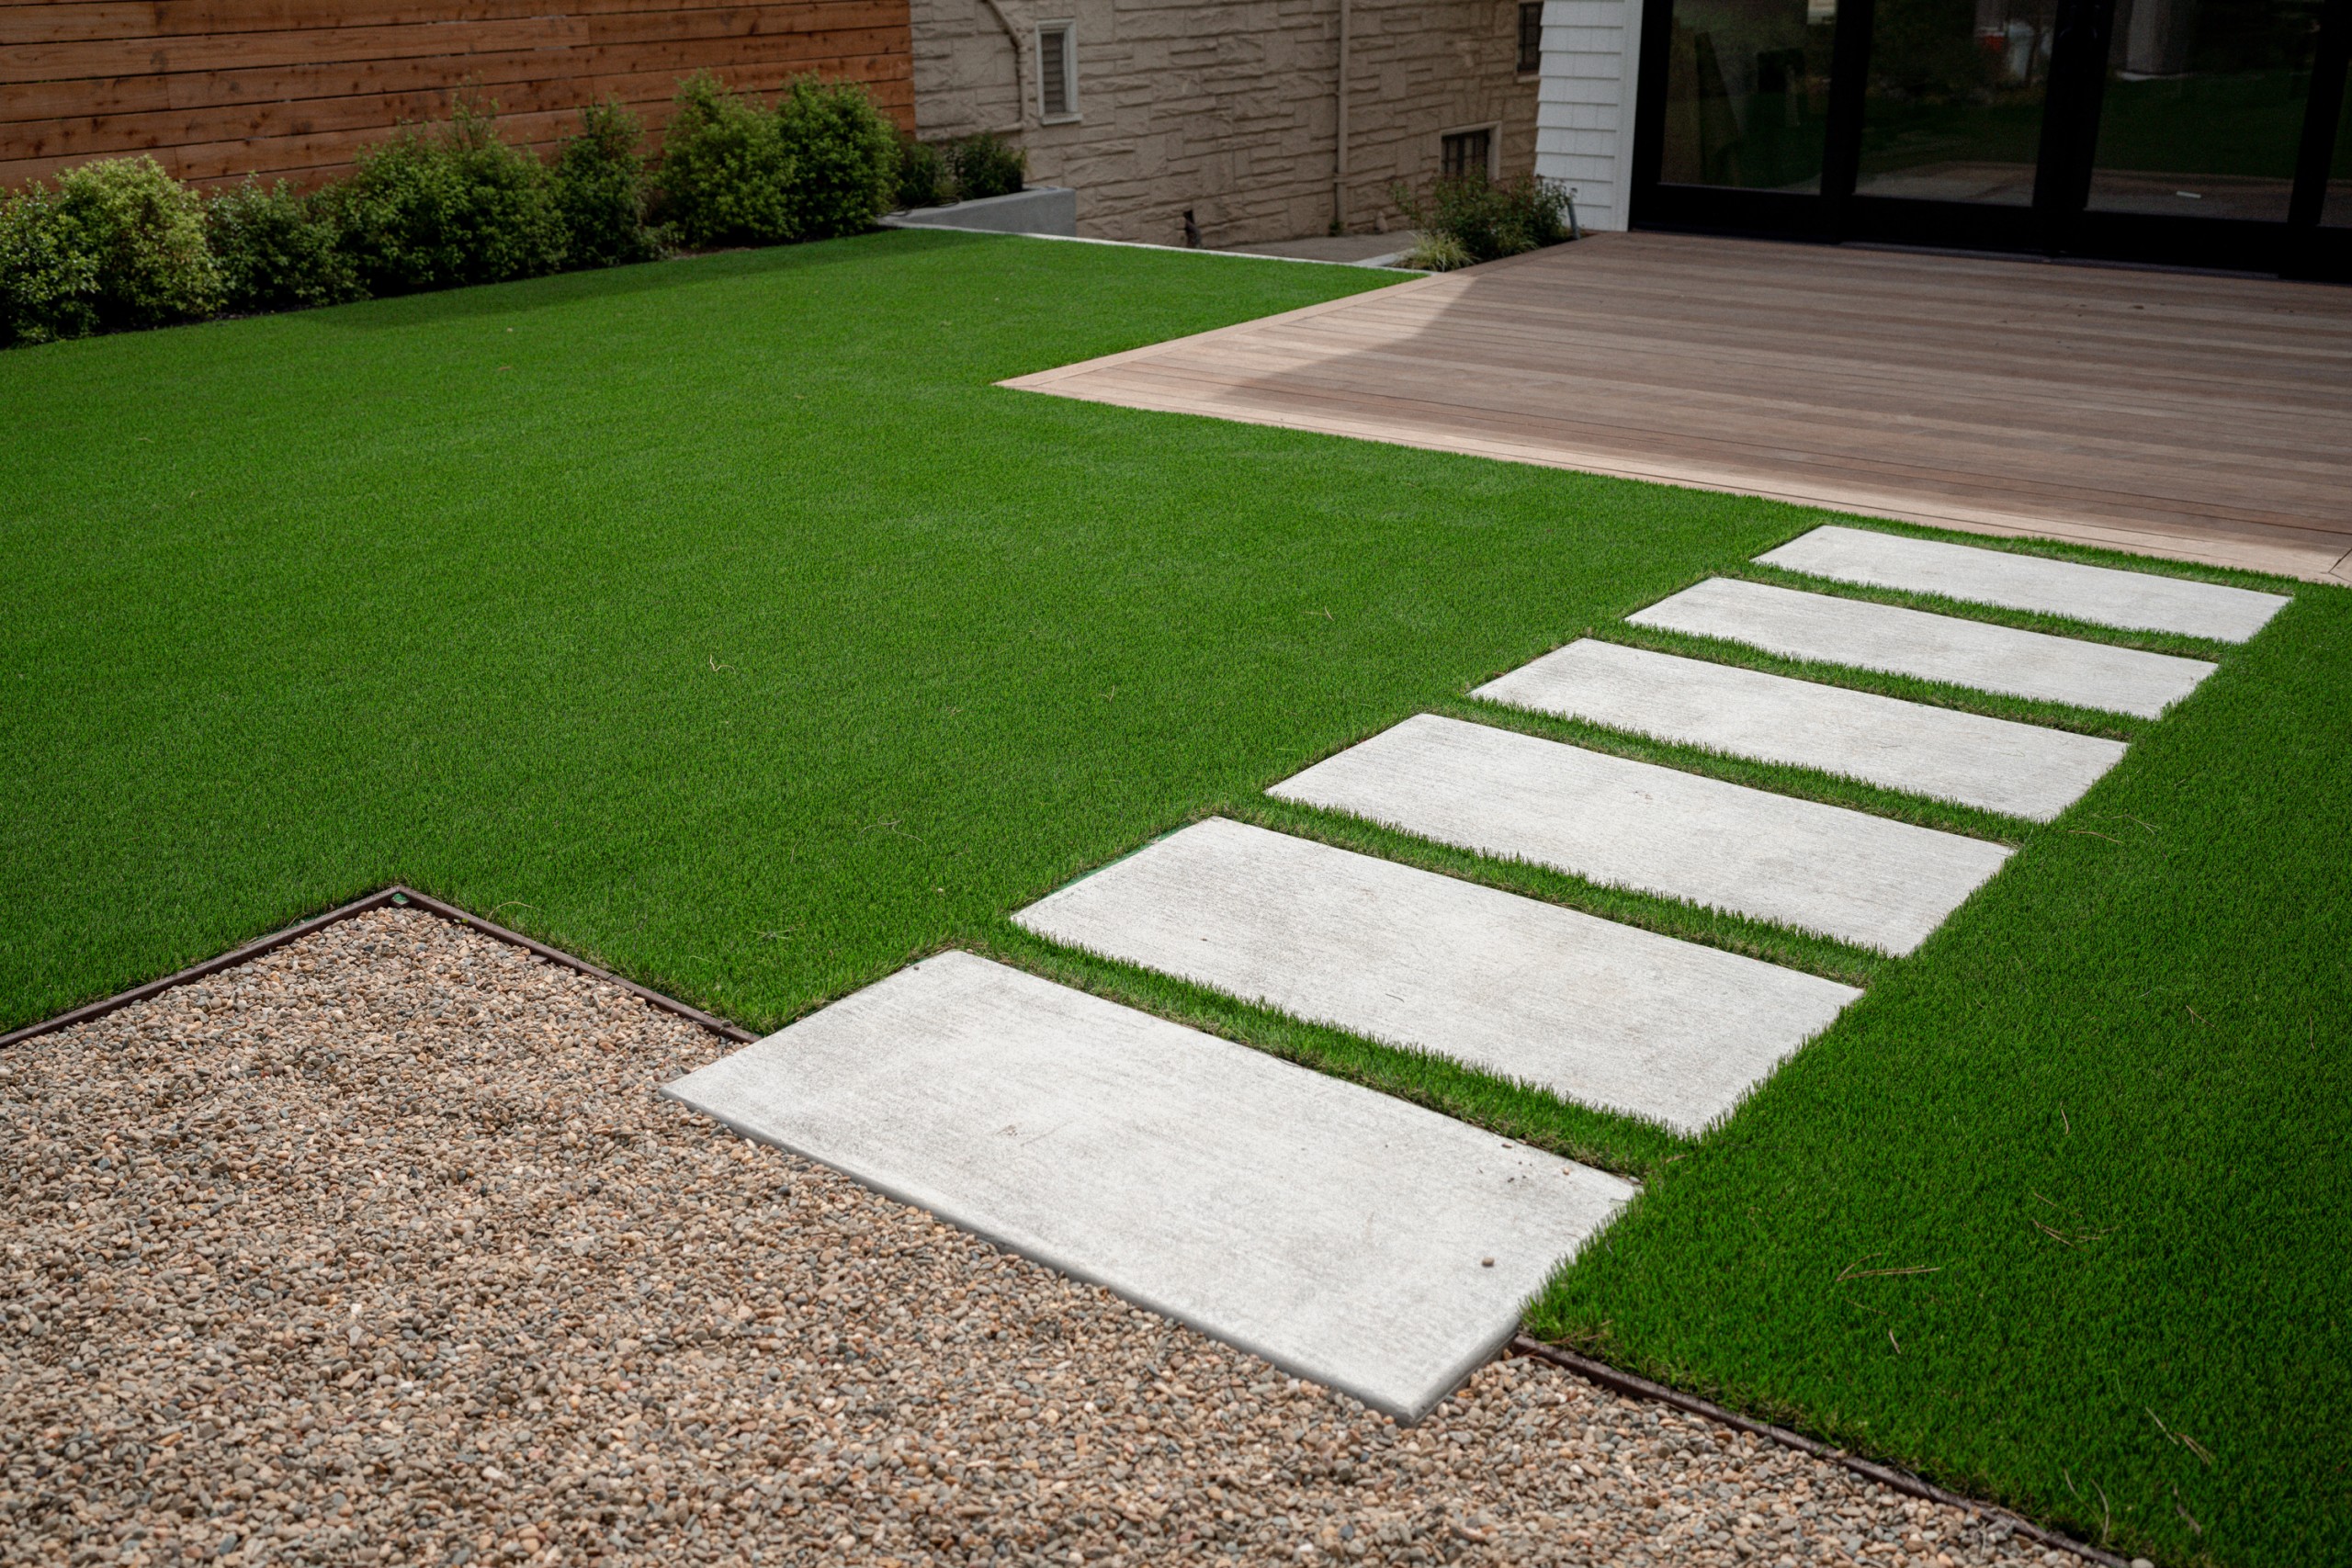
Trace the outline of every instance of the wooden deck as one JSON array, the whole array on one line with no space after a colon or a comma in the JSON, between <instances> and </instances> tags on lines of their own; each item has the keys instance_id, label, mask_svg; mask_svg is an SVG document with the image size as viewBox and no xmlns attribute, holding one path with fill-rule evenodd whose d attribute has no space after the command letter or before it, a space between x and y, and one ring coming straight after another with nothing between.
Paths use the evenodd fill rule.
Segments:
<instances>
[{"instance_id":1,"label":"wooden deck","mask_svg":"<svg viewBox=\"0 0 2352 1568\"><path fill-rule=\"evenodd\" d=\"M2031 535L2325 581L2352 581L2352 290L2315 285L1640 233L1616 234L1019 378L1005 385L1136 408L1198 413L1778 499L1982 532Z\"/></svg>"}]
</instances>

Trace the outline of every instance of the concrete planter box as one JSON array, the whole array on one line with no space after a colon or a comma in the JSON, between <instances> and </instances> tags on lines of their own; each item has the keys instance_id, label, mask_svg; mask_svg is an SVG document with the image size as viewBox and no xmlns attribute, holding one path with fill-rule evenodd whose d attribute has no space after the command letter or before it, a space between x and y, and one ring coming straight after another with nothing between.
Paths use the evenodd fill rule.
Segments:
<instances>
[{"instance_id":1,"label":"concrete planter box","mask_svg":"<svg viewBox=\"0 0 2352 1568\"><path fill-rule=\"evenodd\" d=\"M1076 192L1072 188L1047 186L1028 187L1007 195L960 202L953 205L915 209L893 214L880 220L888 227L930 227L1006 233L1076 236Z\"/></svg>"}]
</instances>

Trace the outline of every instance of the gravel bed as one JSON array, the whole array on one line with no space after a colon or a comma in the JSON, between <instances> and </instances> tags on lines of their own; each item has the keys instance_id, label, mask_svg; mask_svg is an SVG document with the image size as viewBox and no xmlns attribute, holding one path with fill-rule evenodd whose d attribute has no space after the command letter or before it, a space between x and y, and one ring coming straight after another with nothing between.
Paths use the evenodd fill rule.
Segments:
<instances>
[{"instance_id":1,"label":"gravel bed","mask_svg":"<svg viewBox=\"0 0 2352 1568\"><path fill-rule=\"evenodd\" d=\"M0 1560L14 1562L1131 1562L2075 1563L1963 1514L1883 1492L1832 1465L1605 1392L1534 1359L1496 1363L1413 1429L886 1200L824 1168L746 1142L653 1096L652 1086L729 1047L620 991L421 913L379 909L225 973L0 1055Z\"/></svg>"}]
</instances>

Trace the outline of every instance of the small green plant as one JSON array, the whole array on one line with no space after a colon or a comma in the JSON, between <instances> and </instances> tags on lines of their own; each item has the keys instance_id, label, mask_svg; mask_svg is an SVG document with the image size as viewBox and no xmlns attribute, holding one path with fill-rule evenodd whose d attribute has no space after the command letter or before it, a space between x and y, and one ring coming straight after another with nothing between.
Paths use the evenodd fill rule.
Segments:
<instances>
[{"instance_id":1,"label":"small green plant","mask_svg":"<svg viewBox=\"0 0 2352 1568\"><path fill-rule=\"evenodd\" d=\"M440 128L407 127L393 140L362 152L351 179L322 190L317 201L339 229L339 248L350 257L362 285L374 294L388 295L531 276L555 271L564 260L565 236L546 169L536 156L502 140L490 115L461 99L450 122Z\"/></svg>"},{"instance_id":2,"label":"small green plant","mask_svg":"<svg viewBox=\"0 0 2352 1568\"><path fill-rule=\"evenodd\" d=\"M1460 241L1450 234L1426 230L1402 263L1405 267L1431 272L1450 271L1474 265L1476 259Z\"/></svg>"},{"instance_id":3,"label":"small green plant","mask_svg":"<svg viewBox=\"0 0 2352 1568\"><path fill-rule=\"evenodd\" d=\"M311 210L311 203L282 180L266 187L251 175L241 186L214 194L205 206L205 228L211 253L220 270L224 290L222 309L236 313L254 313L333 304L365 297L351 259L338 249L336 227Z\"/></svg>"},{"instance_id":4,"label":"small green plant","mask_svg":"<svg viewBox=\"0 0 2352 1568\"><path fill-rule=\"evenodd\" d=\"M637 150L643 130L637 116L617 101L610 100L582 108L579 134L564 141L551 175L554 204L565 233L565 265L576 268L615 265L658 259L662 246L646 223L647 184L644 160Z\"/></svg>"},{"instance_id":5,"label":"small green plant","mask_svg":"<svg viewBox=\"0 0 2352 1568\"><path fill-rule=\"evenodd\" d=\"M0 343L36 343L202 318L220 309L222 281L206 242L201 201L148 156L97 161L60 174L54 191L38 182L0 206Z\"/></svg>"},{"instance_id":6,"label":"small green plant","mask_svg":"<svg viewBox=\"0 0 2352 1568\"><path fill-rule=\"evenodd\" d=\"M900 140L897 197L897 206L908 209L933 206L951 200L946 166L938 148L906 135Z\"/></svg>"},{"instance_id":7,"label":"small green plant","mask_svg":"<svg viewBox=\"0 0 2352 1568\"><path fill-rule=\"evenodd\" d=\"M951 142L944 152L957 200L972 200L1015 193L1023 187L1026 178L1026 153L993 132L982 132Z\"/></svg>"},{"instance_id":8,"label":"small green plant","mask_svg":"<svg viewBox=\"0 0 2352 1568\"><path fill-rule=\"evenodd\" d=\"M1392 197L1423 239L1407 264L1438 271L1480 263L1561 243L1569 238L1567 192L1555 183L1527 176L1498 183L1479 173L1437 180L1427 203L1420 202L1402 182L1392 186Z\"/></svg>"},{"instance_id":9,"label":"small green plant","mask_svg":"<svg viewBox=\"0 0 2352 1568\"><path fill-rule=\"evenodd\" d=\"M696 247L782 243L795 237L790 164L784 149L776 118L750 99L727 92L716 77L703 72L682 82L667 132L659 176L664 212L686 244Z\"/></svg>"},{"instance_id":10,"label":"small green plant","mask_svg":"<svg viewBox=\"0 0 2352 1568\"><path fill-rule=\"evenodd\" d=\"M894 203L899 172L899 132L860 84L846 82L829 85L806 77L793 81L775 107L780 139L788 164L796 210L792 239L819 239L865 231Z\"/></svg>"}]
</instances>

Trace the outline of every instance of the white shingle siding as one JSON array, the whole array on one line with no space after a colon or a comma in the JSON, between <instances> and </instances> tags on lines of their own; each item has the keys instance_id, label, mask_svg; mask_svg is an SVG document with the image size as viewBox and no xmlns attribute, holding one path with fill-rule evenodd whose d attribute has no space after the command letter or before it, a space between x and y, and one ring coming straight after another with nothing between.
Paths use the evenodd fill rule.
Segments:
<instances>
[{"instance_id":1,"label":"white shingle siding","mask_svg":"<svg viewBox=\"0 0 2352 1568\"><path fill-rule=\"evenodd\" d=\"M1542 176L1575 186L1579 219L1589 229L1625 228L1632 155L1632 130L1623 108L1633 100L1643 0L1547 0L1544 15L1542 81L1539 93L1535 170Z\"/></svg>"}]
</instances>

